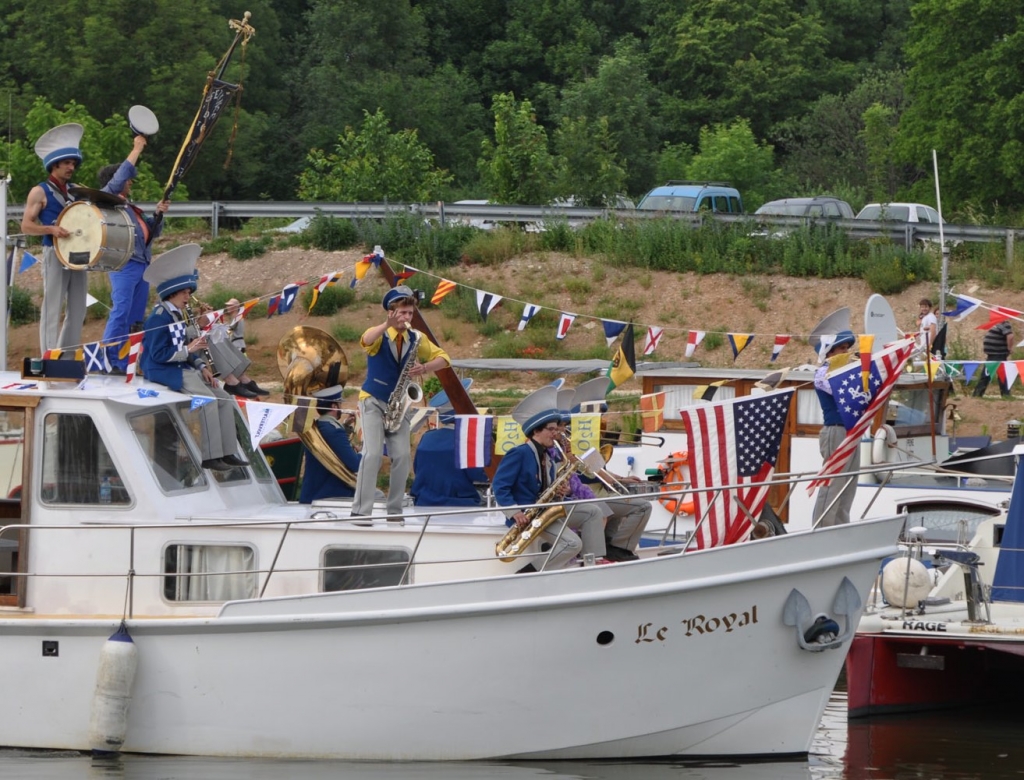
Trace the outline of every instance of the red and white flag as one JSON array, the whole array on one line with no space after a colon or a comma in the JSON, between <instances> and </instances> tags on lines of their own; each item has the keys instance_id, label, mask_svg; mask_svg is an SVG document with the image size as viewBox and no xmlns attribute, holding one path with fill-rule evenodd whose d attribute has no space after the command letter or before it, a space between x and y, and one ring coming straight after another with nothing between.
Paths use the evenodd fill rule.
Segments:
<instances>
[{"instance_id":1,"label":"red and white flag","mask_svg":"<svg viewBox=\"0 0 1024 780\"><path fill-rule=\"evenodd\" d=\"M577 315L574 313L561 313L555 340L563 340L566 336Z\"/></svg>"},{"instance_id":2,"label":"red and white flag","mask_svg":"<svg viewBox=\"0 0 1024 780\"><path fill-rule=\"evenodd\" d=\"M489 415L456 415L455 420L456 449L455 456L455 467L460 469L467 468L482 468L489 465L493 446L493 418Z\"/></svg>"},{"instance_id":3,"label":"red and white flag","mask_svg":"<svg viewBox=\"0 0 1024 780\"><path fill-rule=\"evenodd\" d=\"M647 332L645 346L642 354L646 356L654 353L659 343L664 332L664 328L653 326L649 326Z\"/></svg>"},{"instance_id":4,"label":"red and white flag","mask_svg":"<svg viewBox=\"0 0 1024 780\"><path fill-rule=\"evenodd\" d=\"M689 442L689 472L695 516L702 519L695 532L697 549L706 548L741 542L749 536L752 526L750 517L757 518L762 510L770 489L769 481L774 471L794 391L788 389L711 404L703 404L683 409L681 413ZM720 486L735 486L721 491Z\"/></svg>"},{"instance_id":5,"label":"red and white flag","mask_svg":"<svg viewBox=\"0 0 1024 780\"><path fill-rule=\"evenodd\" d=\"M771 362L775 362L777 358L781 353L784 347L788 344L791 339L791 335L776 335L772 353L770 360Z\"/></svg>"},{"instance_id":6,"label":"red and white flag","mask_svg":"<svg viewBox=\"0 0 1024 780\"><path fill-rule=\"evenodd\" d=\"M685 357L692 357L696 348L703 340L706 334L704 331L696 331L692 330L688 332L687 345L685 351Z\"/></svg>"},{"instance_id":7,"label":"red and white flag","mask_svg":"<svg viewBox=\"0 0 1024 780\"><path fill-rule=\"evenodd\" d=\"M129 344L128 361L126 369L126 383L130 383L134 378L139 357L142 350L142 345L143 333L134 333L129 335Z\"/></svg>"},{"instance_id":8,"label":"red and white flag","mask_svg":"<svg viewBox=\"0 0 1024 780\"><path fill-rule=\"evenodd\" d=\"M807 487L808 493L812 493L817 487L828 484L834 476L841 474L855 451L859 447L863 434L870 426L879 411L885 408L895 385L914 349L916 343L911 339L905 339L892 344L873 356L871 370L871 384L875 387L871 399L852 425L847 427L847 435L825 462L820 471ZM838 373L849 370L848 366L842 368Z\"/></svg>"}]
</instances>

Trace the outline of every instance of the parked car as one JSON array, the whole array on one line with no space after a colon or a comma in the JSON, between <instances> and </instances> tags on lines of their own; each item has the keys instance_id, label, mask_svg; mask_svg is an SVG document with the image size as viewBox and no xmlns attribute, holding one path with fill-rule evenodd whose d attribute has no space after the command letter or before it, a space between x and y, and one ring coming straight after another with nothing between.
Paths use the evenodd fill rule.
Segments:
<instances>
[{"instance_id":1,"label":"parked car","mask_svg":"<svg viewBox=\"0 0 1024 780\"><path fill-rule=\"evenodd\" d=\"M942 222L936 209L926 205L917 203L872 203L867 205L856 215L856 219L879 221L892 221L918 223L927 223L938 224Z\"/></svg>"},{"instance_id":2,"label":"parked car","mask_svg":"<svg viewBox=\"0 0 1024 780\"><path fill-rule=\"evenodd\" d=\"M758 215L837 218L835 219L854 219L854 213L852 207L847 202L831 196L816 196L814 197L803 197L774 200L760 206L753 214Z\"/></svg>"},{"instance_id":3,"label":"parked car","mask_svg":"<svg viewBox=\"0 0 1024 780\"><path fill-rule=\"evenodd\" d=\"M709 211L717 213L731 213L738 214L743 212L742 198L738 190L732 187L728 183L714 182L669 181L666 185L654 188L641 199L636 209L671 212L690 212Z\"/></svg>"}]
</instances>

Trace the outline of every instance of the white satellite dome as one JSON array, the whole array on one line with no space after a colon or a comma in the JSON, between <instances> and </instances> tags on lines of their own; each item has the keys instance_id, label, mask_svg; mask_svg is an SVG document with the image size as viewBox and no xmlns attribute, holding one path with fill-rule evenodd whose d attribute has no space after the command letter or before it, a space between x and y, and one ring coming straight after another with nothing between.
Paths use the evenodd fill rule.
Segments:
<instances>
[{"instance_id":1,"label":"white satellite dome","mask_svg":"<svg viewBox=\"0 0 1024 780\"><path fill-rule=\"evenodd\" d=\"M898 607L914 607L929 594L932 584L928 569L917 559L905 557L899 557L887 563L882 570L882 592L885 599L890 605Z\"/></svg>"}]
</instances>

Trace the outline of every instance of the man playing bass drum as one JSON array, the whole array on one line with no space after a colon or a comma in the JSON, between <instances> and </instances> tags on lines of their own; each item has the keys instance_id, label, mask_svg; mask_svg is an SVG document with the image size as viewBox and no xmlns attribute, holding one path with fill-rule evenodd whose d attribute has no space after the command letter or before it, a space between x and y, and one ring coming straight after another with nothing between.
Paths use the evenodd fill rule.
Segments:
<instances>
[{"instance_id":1,"label":"man playing bass drum","mask_svg":"<svg viewBox=\"0 0 1024 780\"><path fill-rule=\"evenodd\" d=\"M400 285L386 292L381 305L387 313L385 322L366 330L359 341L367 355L367 373L359 398L363 436L362 461L358 474L352 510L352 516L373 514L373 503L377 478L382 462L385 440L391 464L387 503L388 520L401 521L406 484L411 465L410 423L407 416L403 416L396 430L388 430L385 424L391 397L409 360L408 376L415 379L450 365L450 359L446 352L410 326L418 300L410 287Z\"/></svg>"}]
</instances>

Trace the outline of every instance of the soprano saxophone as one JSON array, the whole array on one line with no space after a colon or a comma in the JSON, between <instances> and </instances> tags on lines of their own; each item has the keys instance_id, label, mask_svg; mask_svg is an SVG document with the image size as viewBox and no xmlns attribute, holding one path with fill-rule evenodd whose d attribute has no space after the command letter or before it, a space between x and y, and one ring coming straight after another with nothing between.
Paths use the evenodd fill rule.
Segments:
<instances>
[{"instance_id":1,"label":"soprano saxophone","mask_svg":"<svg viewBox=\"0 0 1024 780\"><path fill-rule=\"evenodd\" d=\"M413 331L409 330L405 332L409 340L409 346L408 357L402 369L395 387L389 398L384 418L384 428L389 433L394 433L399 430L410 406L422 400L423 396L423 391L421 386L413 380L410 372L416 361L416 351L418 344L418 340Z\"/></svg>"}]
</instances>

